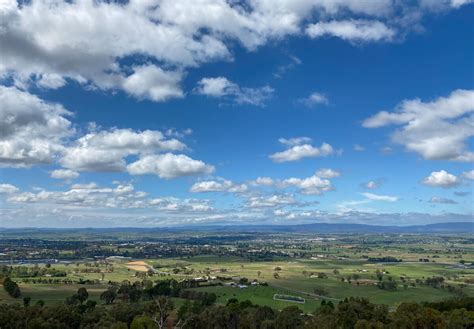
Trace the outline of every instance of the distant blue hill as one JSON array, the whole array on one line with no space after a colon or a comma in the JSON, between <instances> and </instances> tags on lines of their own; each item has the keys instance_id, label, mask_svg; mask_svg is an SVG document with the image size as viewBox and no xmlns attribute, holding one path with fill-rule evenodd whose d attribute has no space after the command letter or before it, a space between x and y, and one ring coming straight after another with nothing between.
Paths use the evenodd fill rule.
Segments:
<instances>
[{"instance_id":1,"label":"distant blue hill","mask_svg":"<svg viewBox=\"0 0 474 329\"><path fill-rule=\"evenodd\" d=\"M170 227L140 228L133 227L117 228L54 228L0 228L0 232L6 233L47 232L67 232L100 234L101 233L127 232L134 233L173 232L193 232L246 233L258 232L279 233L321 233L325 234L338 233L406 233L429 234L457 233L474 234L474 222L454 222L452 223L440 223L423 225L401 226L390 226L359 224L325 223L317 223L293 225L209 225Z\"/></svg>"}]
</instances>

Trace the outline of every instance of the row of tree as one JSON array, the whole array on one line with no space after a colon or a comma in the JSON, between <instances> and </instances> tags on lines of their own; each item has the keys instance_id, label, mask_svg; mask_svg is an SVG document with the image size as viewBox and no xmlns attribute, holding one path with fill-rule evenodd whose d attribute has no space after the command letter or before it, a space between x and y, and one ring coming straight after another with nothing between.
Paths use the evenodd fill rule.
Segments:
<instances>
[{"instance_id":1,"label":"row of tree","mask_svg":"<svg viewBox=\"0 0 474 329\"><path fill-rule=\"evenodd\" d=\"M0 328L57 329L97 329L101 328L124 329L153 329L157 328L204 329L337 329L375 329L379 328L396 329L423 329L474 328L474 298L467 298L422 304L412 303L403 303L394 311L390 312L387 306L373 304L362 298L349 298L336 305L330 302L322 302L321 306L312 314L305 314L296 306L290 306L280 311L264 306L253 305L250 301L239 301L234 298L229 300L227 305L206 305L199 301L187 301L176 310L170 298L163 296L155 297L150 303L119 303L109 306L99 306L88 301L85 292L77 292L77 298L82 298L83 302L73 305L66 304L46 306L38 302L34 305L4 304L0 305Z\"/></svg>"}]
</instances>

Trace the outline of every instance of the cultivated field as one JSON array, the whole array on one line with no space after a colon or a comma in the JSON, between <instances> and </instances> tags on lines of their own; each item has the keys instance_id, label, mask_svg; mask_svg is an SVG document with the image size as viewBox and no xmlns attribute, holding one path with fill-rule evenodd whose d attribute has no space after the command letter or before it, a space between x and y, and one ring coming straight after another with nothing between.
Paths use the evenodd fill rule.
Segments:
<instances>
[{"instance_id":1,"label":"cultivated field","mask_svg":"<svg viewBox=\"0 0 474 329\"><path fill-rule=\"evenodd\" d=\"M132 257L120 258L88 257L48 264L44 263L3 265L4 269L11 268L10 277L19 284L23 296L31 297L33 302L40 300L50 303L61 303L81 287L86 287L91 300L99 301L99 295L112 284L119 284L124 281L137 282L171 279L178 281L199 281L194 287L187 289L217 294L217 303L225 304L231 297L279 309L294 304L309 313L317 307L323 299L335 303L351 296L364 297L375 303L386 304L393 308L402 302L435 301L462 295L474 296L474 269L471 264L474 260L474 246L464 240L435 239L431 241L426 237L416 239L409 236L404 244L396 237L381 237L386 242L374 241L367 245L363 236L358 238L359 243L336 237L324 240L309 238L290 244L279 241L256 241L245 247L248 252L238 253L239 243L222 243L217 247L220 254L206 245L197 247L206 250L189 255L138 258ZM273 299L275 294L287 295L304 298L305 304ZM128 244L119 251L130 254L139 248L139 244ZM17 301L0 289L0 303ZM274 253L268 259L260 260L254 255ZM430 278L442 278L442 284L430 284ZM109 243L104 243L102 250L117 250ZM191 247L187 245L179 248L188 253ZM180 298L175 298L176 302L181 303Z\"/></svg>"}]
</instances>

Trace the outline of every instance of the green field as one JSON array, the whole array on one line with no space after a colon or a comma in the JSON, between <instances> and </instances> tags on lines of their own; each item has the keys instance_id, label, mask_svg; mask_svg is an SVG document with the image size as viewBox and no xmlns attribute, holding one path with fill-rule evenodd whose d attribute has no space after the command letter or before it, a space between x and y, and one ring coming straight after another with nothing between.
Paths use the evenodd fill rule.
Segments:
<instances>
[{"instance_id":1,"label":"green field","mask_svg":"<svg viewBox=\"0 0 474 329\"><path fill-rule=\"evenodd\" d=\"M23 296L31 297L33 303L41 299L48 304L62 303L81 287L86 287L91 300L101 302L98 296L112 284L119 285L124 281L135 282L151 281L151 283L167 279L191 281L195 278L204 277L210 279L192 290L216 293L218 304L226 304L230 297L280 309L295 304L307 313L317 309L323 299L336 303L351 296L368 298L373 303L386 304L392 309L402 302L436 301L459 296L474 296L474 268L470 265L474 260L474 244L469 236L386 235L333 235L322 238L312 235L289 236L284 234L268 236L238 234L227 237L200 235L171 235L167 241L182 239L181 244L134 242L104 241L70 238L67 243L60 240L18 240L15 251L11 252L13 239L3 245L13 258L16 252L19 259L24 259L25 255L43 253L45 258L52 252L43 246L46 241L54 246L54 252L61 262L27 264L2 265L2 271L18 283ZM304 298L305 304L274 300L275 293ZM130 268L129 261L141 261L154 270L154 273L137 272L137 267ZM13 299L0 288L0 303L21 302L21 299ZM438 286L427 283L431 278L443 278L443 284ZM228 285L232 282L237 283L242 280L249 287L241 289ZM126 258L97 256L106 253L121 256ZM174 298L177 305L185 300ZM148 257L129 257L134 254L143 255ZM250 283L254 281L259 282L255 287Z\"/></svg>"},{"instance_id":2,"label":"green field","mask_svg":"<svg viewBox=\"0 0 474 329\"><path fill-rule=\"evenodd\" d=\"M394 306L404 301L433 301L456 296L444 289L430 287L425 285L403 286L397 278L406 276L411 283L432 276L441 276L449 278L448 282L454 285L462 283L465 278L474 278L474 270L460 270L447 264L429 263L414 263L408 262L384 264L373 264L358 260L297 259L289 261L251 262L240 257L229 258L204 255L185 259L175 258L149 260L145 262L159 268L161 275L155 275L147 278L154 281L166 278L173 278L179 280L205 275L225 276L235 281L245 277L252 281L268 282L269 286L250 286L244 289L220 285L195 288L203 291L214 292L218 297L218 303L226 303L228 299L234 297L240 300L249 300L255 303L280 309L292 303L272 300L275 293L288 294L305 298L306 304L297 305L307 312L315 309L320 303L322 296L317 296L319 290L325 291L324 298L335 302L350 296L366 297L373 302ZM24 296L30 296L34 302L41 299L48 303L60 303L82 286L86 287L90 294L92 300L98 300L100 293L106 289L108 281L120 282L126 280L133 282L140 279L135 277L135 271L129 270L123 262L113 263L113 272L104 274L98 273L82 273L81 270L93 268L103 271L106 267L102 264L93 264L84 262L75 264L53 264L52 267L67 272L67 278L74 281L83 280L94 280L96 284L82 285L76 284L32 283L30 279L14 278L19 283ZM398 281L397 291L387 291L379 289L376 285L376 270L387 272ZM474 295L474 288L472 284L463 288L466 295ZM0 291L0 301L12 302L12 298ZM328 278L319 278L308 273L325 273ZM176 268L185 269L187 274L172 272ZM342 282L341 278L347 278L355 275L357 279L353 279ZM36 279L50 280L55 278L40 277ZM274 272L278 272L278 278L274 277Z\"/></svg>"}]
</instances>

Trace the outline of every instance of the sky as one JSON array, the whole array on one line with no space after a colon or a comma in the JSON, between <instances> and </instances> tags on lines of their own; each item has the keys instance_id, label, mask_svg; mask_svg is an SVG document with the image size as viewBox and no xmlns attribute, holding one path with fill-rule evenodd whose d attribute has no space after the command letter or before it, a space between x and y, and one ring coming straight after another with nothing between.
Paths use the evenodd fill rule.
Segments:
<instances>
[{"instance_id":1,"label":"sky","mask_svg":"<svg viewBox=\"0 0 474 329\"><path fill-rule=\"evenodd\" d=\"M183 0L141 1L0 1L0 227L150 227L159 226L330 223L358 223L378 225L410 225L446 222L474 222L473 200L474 126L474 4L465 0L437 1L346 1L310 0L187 1Z\"/></svg>"}]
</instances>

